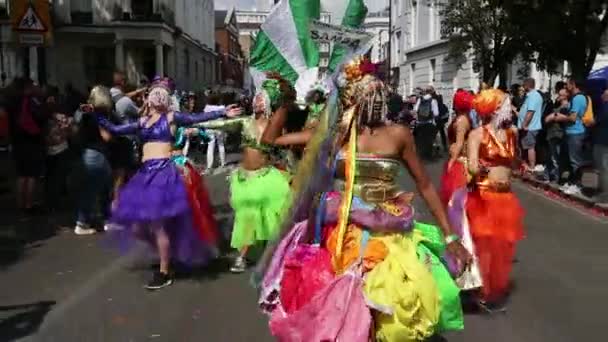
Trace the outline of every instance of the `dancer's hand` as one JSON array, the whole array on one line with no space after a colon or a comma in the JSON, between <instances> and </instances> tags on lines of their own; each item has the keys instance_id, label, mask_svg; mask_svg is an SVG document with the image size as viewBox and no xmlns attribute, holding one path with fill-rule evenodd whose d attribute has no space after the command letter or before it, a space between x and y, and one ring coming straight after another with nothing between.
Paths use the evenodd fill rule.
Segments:
<instances>
[{"instance_id":1,"label":"dancer's hand","mask_svg":"<svg viewBox=\"0 0 608 342\"><path fill-rule=\"evenodd\" d=\"M230 118L236 117L242 114L242 109L236 105L231 105L226 108L226 116Z\"/></svg>"},{"instance_id":2,"label":"dancer's hand","mask_svg":"<svg viewBox=\"0 0 608 342\"><path fill-rule=\"evenodd\" d=\"M459 271L459 275L463 273L465 270L469 269L473 261L473 259L471 255L468 251L462 244L459 240L456 240L447 245L447 252L451 254L456 260L458 264Z\"/></svg>"}]
</instances>

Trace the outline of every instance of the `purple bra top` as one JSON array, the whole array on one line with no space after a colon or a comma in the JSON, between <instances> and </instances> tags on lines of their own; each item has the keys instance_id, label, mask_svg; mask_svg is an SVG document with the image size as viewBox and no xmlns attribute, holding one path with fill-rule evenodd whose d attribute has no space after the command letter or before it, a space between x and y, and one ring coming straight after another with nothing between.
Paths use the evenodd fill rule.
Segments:
<instances>
[{"instance_id":1,"label":"purple bra top","mask_svg":"<svg viewBox=\"0 0 608 342\"><path fill-rule=\"evenodd\" d=\"M167 118L167 115L161 115L159 119L147 128L150 117L140 123L139 136L142 142L142 143L151 142L167 142L171 143L174 140L170 125Z\"/></svg>"}]
</instances>

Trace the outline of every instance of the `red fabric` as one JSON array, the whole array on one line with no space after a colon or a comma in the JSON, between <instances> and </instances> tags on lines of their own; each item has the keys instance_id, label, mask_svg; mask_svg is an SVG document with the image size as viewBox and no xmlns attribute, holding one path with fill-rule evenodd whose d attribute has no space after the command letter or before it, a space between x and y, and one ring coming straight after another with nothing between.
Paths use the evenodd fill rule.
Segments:
<instances>
[{"instance_id":1,"label":"red fabric","mask_svg":"<svg viewBox=\"0 0 608 342\"><path fill-rule=\"evenodd\" d=\"M447 161L444 167L444 171L441 177L440 190L440 197L444 205L447 206L451 198L453 193L458 189L466 186L467 182L467 177L465 167L460 161L456 160L450 168Z\"/></svg>"},{"instance_id":2,"label":"red fabric","mask_svg":"<svg viewBox=\"0 0 608 342\"><path fill-rule=\"evenodd\" d=\"M475 251L478 258L478 262L483 282L483 286L481 290L481 296L483 300L492 303L503 299L508 294L510 287L510 277L514 256L515 248L515 244L501 239L487 238L474 238Z\"/></svg>"},{"instance_id":3,"label":"red fabric","mask_svg":"<svg viewBox=\"0 0 608 342\"><path fill-rule=\"evenodd\" d=\"M185 163L185 169L180 169L184 177L184 180L192 208L193 218L193 224L198 233L201 240L206 242L214 246L218 245L219 236L217 223L213 214L213 210L206 187L202 178L191 164Z\"/></svg>"},{"instance_id":4,"label":"red fabric","mask_svg":"<svg viewBox=\"0 0 608 342\"><path fill-rule=\"evenodd\" d=\"M483 280L482 299L491 302L503 299L509 289L509 283L515 248L515 243L524 237L523 220L524 211L515 195L511 193L501 193L477 190L468 194L466 207L471 233L475 246L475 251L478 258L481 274Z\"/></svg>"},{"instance_id":5,"label":"red fabric","mask_svg":"<svg viewBox=\"0 0 608 342\"><path fill-rule=\"evenodd\" d=\"M331 257L327 251L317 246L305 245L300 245L287 258L281 283L280 297L283 309L289 314L296 312L309 302L315 295L333 281L335 277L331 263Z\"/></svg>"},{"instance_id":6,"label":"red fabric","mask_svg":"<svg viewBox=\"0 0 608 342\"><path fill-rule=\"evenodd\" d=\"M521 240L524 236L523 222L524 210L521 206L518 199L512 192L502 193L476 190L469 193L467 198L466 209L471 231L473 238L491 238L503 240L513 243Z\"/></svg>"},{"instance_id":7,"label":"red fabric","mask_svg":"<svg viewBox=\"0 0 608 342\"><path fill-rule=\"evenodd\" d=\"M33 115L31 111L31 107L30 98L24 97L22 101L21 112L19 116L19 124L22 129L27 133L31 135L37 135L41 133L41 129L35 121Z\"/></svg>"}]
</instances>

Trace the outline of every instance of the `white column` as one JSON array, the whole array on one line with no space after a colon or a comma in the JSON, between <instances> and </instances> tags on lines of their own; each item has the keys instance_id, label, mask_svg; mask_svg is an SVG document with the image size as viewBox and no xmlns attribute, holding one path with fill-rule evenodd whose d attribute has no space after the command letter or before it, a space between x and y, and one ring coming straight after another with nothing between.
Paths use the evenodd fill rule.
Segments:
<instances>
[{"instance_id":1,"label":"white column","mask_svg":"<svg viewBox=\"0 0 608 342\"><path fill-rule=\"evenodd\" d=\"M124 44L124 40L119 38L118 37L115 41L115 66L117 70L123 70L124 72L125 66L125 57Z\"/></svg>"},{"instance_id":2,"label":"white column","mask_svg":"<svg viewBox=\"0 0 608 342\"><path fill-rule=\"evenodd\" d=\"M36 83L38 83L39 79L38 70L38 58L37 47L33 46L29 48L29 64L30 76L29 74L30 79Z\"/></svg>"},{"instance_id":3,"label":"white column","mask_svg":"<svg viewBox=\"0 0 608 342\"><path fill-rule=\"evenodd\" d=\"M160 76L164 76L164 46L162 42L155 42L156 54L156 75Z\"/></svg>"}]
</instances>

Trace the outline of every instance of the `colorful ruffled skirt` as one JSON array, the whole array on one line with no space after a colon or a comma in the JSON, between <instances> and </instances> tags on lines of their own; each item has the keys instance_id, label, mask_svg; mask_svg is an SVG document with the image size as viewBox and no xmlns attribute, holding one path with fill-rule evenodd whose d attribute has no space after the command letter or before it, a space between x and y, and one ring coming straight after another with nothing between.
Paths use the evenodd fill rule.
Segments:
<instances>
[{"instance_id":1,"label":"colorful ruffled skirt","mask_svg":"<svg viewBox=\"0 0 608 342\"><path fill-rule=\"evenodd\" d=\"M515 246L518 241L524 238L523 218L524 211L514 193L510 192L500 192L476 189L468 194L466 202L466 210L472 238L475 248L475 252L479 265L483 282L481 294L484 301L491 302L501 300L506 296L510 288L510 277L515 251Z\"/></svg>"},{"instance_id":2,"label":"colorful ruffled skirt","mask_svg":"<svg viewBox=\"0 0 608 342\"><path fill-rule=\"evenodd\" d=\"M110 241L117 245L123 252L127 252L139 241L144 241L150 246L152 251L156 251L155 229L163 229L169 237L171 248L172 257L175 261L185 265L199 265L204 264L215 255L215 249L203 241L201 234L195 227L194 223L192 203L183 177L175 163L170 159L155 159L145 161L135 175L120 190L117 198L117 202L112 212L112 222L121 226L120 230L112 230L109 234Z\"/></svg>"},{"instance_id":3,"label":"colorful ruffled skirt","mask_svg":"<svg viewBox=\"0 0 608 342\"><path fill-rule=\"evenodd\" d=\"M248 246L252 246L261 241L270 241L276 239L278 235L282 218L290 197L290 189L288 176L274 167L267 167L256 171L249 171L239 168L230 176L230 190L231 194L230 203L234 211L234 223L231 241L231 247L238 250Z\"/></svg>"},{"instance_id":4,"label":"colorful ruffled skirt","mask_svg":"<svg viewBox=\"0 0 608 342\"><path fill-rule=\"evenodd\" d=\"M444 260L445 248L441 232L434 226L413 222L414 211L411 206L397 201L389 201L379 204L368 203L354 196L347 227L343 236L336 227L341 195L335 192L323 197L313 234L309 234L309 221L304 221L295 225L279 244L261 283L260 307L270 315L270 330L279 341L369 341L371 337L379 341L419 341L446 330L461 330L464 326L458 288L454 282ZM314 235L314 241L307 240Z\"/></svg>"}]
</instances>

